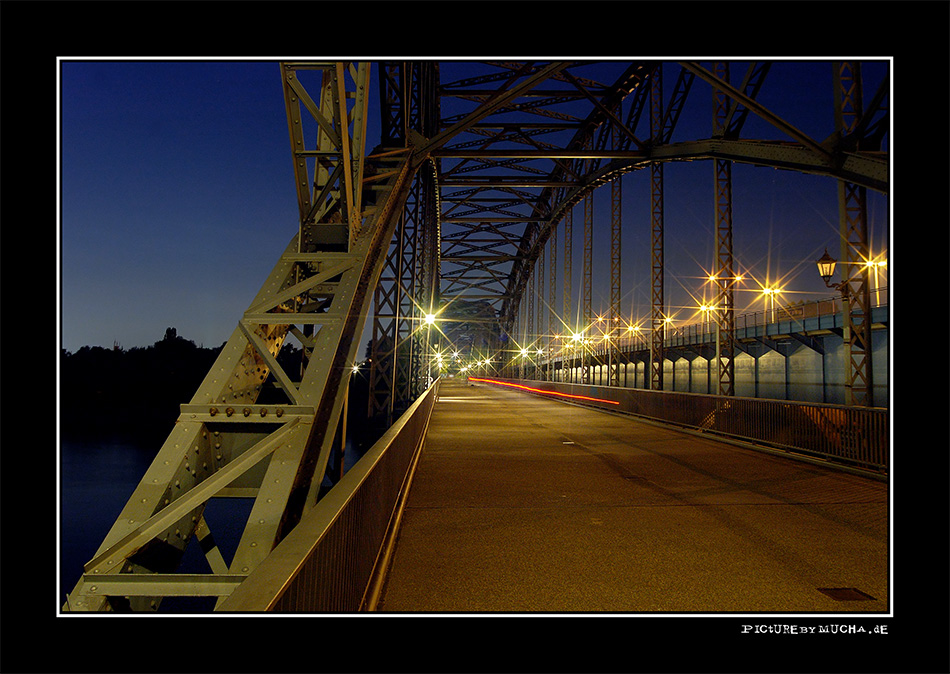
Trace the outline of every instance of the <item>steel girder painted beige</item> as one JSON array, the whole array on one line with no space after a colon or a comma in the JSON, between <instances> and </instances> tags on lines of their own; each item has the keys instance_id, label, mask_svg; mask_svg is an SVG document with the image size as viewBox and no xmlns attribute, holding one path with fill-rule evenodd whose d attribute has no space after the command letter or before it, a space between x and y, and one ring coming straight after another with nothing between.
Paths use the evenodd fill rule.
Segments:
<instances>
[{"instance_id":1,"label":"steel girder painted beige","mask_svg":"<svg viewBox=\"0 0 950 674\"><path fill-rule=\"evenodd\" d=\"M316 501L346 394L345 374L355 359L369 305L397 219L402 211L414 170L409 149L388 153L363 188L367 65L333 64L282 64L301 215L300 227L233 332L190 403L183 405L177 422L62 608L69 611L156 610L163 596L226 596L273 548ZM203 513L209 498L224 496L254 497L254 503L233 560L228 565L212 543ZM175 573L190 539L200 539L212 573L195 575ZM299 379L281 367L276 357L290 334L301 342L305 356ZM319 125L317 149L305 149L299 107L301 103ZM319 107L296 76L299 68L321 73ZM277 404L257 403L263 385L271 374L287 400ZM314 158L313 193L306 160ZM344 82L352 75L352 91ZM363 199L371 188L375 198ZM346 236L339 240L340 224Z\"/></svg>"}]
</instances>

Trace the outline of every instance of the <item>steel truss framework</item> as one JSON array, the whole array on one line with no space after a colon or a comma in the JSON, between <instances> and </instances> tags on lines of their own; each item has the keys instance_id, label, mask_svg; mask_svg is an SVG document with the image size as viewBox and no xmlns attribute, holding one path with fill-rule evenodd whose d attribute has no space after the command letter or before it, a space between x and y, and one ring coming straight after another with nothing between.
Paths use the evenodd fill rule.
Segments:
<instances>
[{"instance_id":1,"label":"steel truss framework","mask_svg":"<svg viewBox=\"0 0 950 674\"><path fill-rule=\"evenodd\" d=\"M867 274L858 262L867 255L866 189L887 193L889 160L880 147L887 126L887 79L867 102L862 99L859 64L836 64L836 134L818 142L757 101L769 73L768 63L747 63L739 87L731 86L727 64L644 62L499 62L486 64L409 62L376 64L380 96L375 102L370 91L370 63L284 63L280 64L298 199L300 226L190 403L183 404L178 422L66 602L69 610L156 610L163 597L184 594L226 595L259 564L317 501L346 396L346 373L357 360L363 326L372 312L373 352L370 414L388 425L425 385L426 334L416 330L427 313L449 318L464 305L478 306L495 349L547 348L553 333L588 329L593 319L590 290L592 216L589 209L595 189L643 168L651 174L650 230L652 350L651 388L662 388L664 165L676 161L710 160L714 165L721 344L720 392L732 395L732 258L730 166L737 162L829 176L840 185L843 275L854 312L848 339L854 403L870 404L870 359ZM210 498L223 496L253 498L251 513L233 560L225 561L212 544L203 509ZM714 102L712 132L673 140L689 94L698 90ZM584 204L584 266L579 293L583 324L572 321L573 210ZM611 218L611 327L618 313L621 216L617 197ZM180 575L176 570L190 539L202 540L211 573ZM276 358L287 340L299 341L304 355L300 372L286 372ZM768 123L782 138L743 139L744 122L753 116ZM367 122L373 113L381 120L381 145L367 152ZM276 382L285 399L265 405L258 397L265 380ZM563 274L562 314L556 312L557 272ZM671 96L663 98L662 78L672 76Z\"/></svg>"}]
</instances>

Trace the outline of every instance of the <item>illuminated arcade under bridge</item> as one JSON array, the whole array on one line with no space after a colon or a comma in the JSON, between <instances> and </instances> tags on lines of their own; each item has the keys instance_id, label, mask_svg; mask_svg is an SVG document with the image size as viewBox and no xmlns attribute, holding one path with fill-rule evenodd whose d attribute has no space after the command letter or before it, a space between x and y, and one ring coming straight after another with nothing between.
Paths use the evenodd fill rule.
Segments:
<instances>
[{"instance_id":1,"label":"illuminated arcade under bridge","mask_svg":"<svg viewBox=\"0 0 950 674\"><path fill-rule=\"evenodd\" d=\"M274 63L274 77L282 79L299 213L298 228L203 381L64 603L63 611L158 611L197 597L202 610L239 611L871 611L887 610L888 347L888 147L889 61L676 62L611 60L603 62L482 62ZM637 572L610 574L633 545L664 556L666 573L697 579L689 534L671 542L668 527L694 533L732 558L703 568L731 569L730 578L701 576L706 592L681 594L664 580L636 593ZM206 505L228 499L246 504L246 524L228 552L212 543L217 527ZM379 439L352 468L343 471L340 454L354 416ZM753 519L723 530L706 516L714 491ZM842 522L860 515L865 534L819 562L816 540L843 540ZM603 596L577 596L558 578L569 573L610 591ZM303 354L299 369L282 367L277 355L291 344ZM736 540L736 530L784 531L781 539ZM489 578L463 563L486 554L498 565ZM535 562L530 578L503 566L526 555ZM495 518L447 523L460 501L469 519L492 510ZM202 551L195 569L182 562L194 547ZM431 583L419 583L408 569L426 570ZM762 503L803 504L772 509L766 519ZM351 395L357 377L368 395ZM469 531L463 544L448 532Z\"/></svg>"}]
</instances>

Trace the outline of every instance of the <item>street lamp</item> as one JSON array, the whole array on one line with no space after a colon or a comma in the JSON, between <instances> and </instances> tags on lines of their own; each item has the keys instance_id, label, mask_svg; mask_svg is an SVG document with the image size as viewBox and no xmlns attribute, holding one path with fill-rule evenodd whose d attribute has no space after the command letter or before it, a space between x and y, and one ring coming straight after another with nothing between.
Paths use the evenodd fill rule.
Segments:
<instances>
[{"instance_id":1,"label":"street lamp","mask_svg":"<svg viewBox=\"0 0 950 674\"><path fill-rule=\"evenodd\" d=\"M826 248L823 256L818 260L816 262L819 272L819 274L825 283L826 287L840 289L843 284L831 284L830 280L833 275L837 261L829 255Z\"/></svg>"},{"instance_id":2,"label":"street lamp","mask_svg":"<svg viewBox=\"0 0 950 674\"><path fill-rule=\"evenodd\" d=\"M887 260L875 261L867 261L866 266L868 269L873 271L873 283L875 295L875 306L881 306L880 299L880 288L879 275L887 265Z\"/></svg>"},{"instance_id":3,"label":"street lamp","mask_svg":"<svg viewBox=\"0 0 950 674\"><path fill-rule=\"evenodd\" d=\"M763 288L761 292L768 298L768 304L769 308L768 315L768 320L775 321L775 297L781 290L777 288Z\"/></svg>"},{"instance_id":4,"label":"street lamp","mask_svg":"<svg viewBox=\"0 0 950 674\"><path fill-rule=\"evenodd\" d=\"M424 353L427 353L430 349L430 331L428 328L432 326L436 323L436 315L432 313L427 313L424 318L424 321L427 327L425 334L425 346ZM432 363L430 358L427 364L427 381L426 386L428 387L432 381Z\"/></svg>"},{"instance_id":5,"label":"street lamp","mask_svg":"<svg viewBox=\"0 0 950 674\"><path fill-rule=\"evenodd\" d=\"M849 405L858 404L854 392L855 388L866 391L866 402L862 403L873 406L873 390L871 386L871 350L866 350L863 358L853 359L852 354L853 345L864 345L870 346L870 326L867 318L856 324L851 302L861 298L853 296L850 286L851 279L847 278L838 283L830 283L837 261L829 255L826 248L824 255L816 262L819 273L826 286L840 291L845 323L843 329L844 355L847 377L845 385L845 404Z\"/></svg>"},{"instance_id":6,"label":"street lamp","mask_svg":"<svg viewBox=\"0 0 950 674\"><path fill-rule=\"evenodd\" d=\"M838 283L831 283L830 280L833 275L837 261L827 253L827 248L822 257L816 263L818 268L819 274L828 288L839 290L842 296L842 300L845 304L849 313L851 297L849 281L851 279L846 279Z\"/></svg>"}]
</instances>

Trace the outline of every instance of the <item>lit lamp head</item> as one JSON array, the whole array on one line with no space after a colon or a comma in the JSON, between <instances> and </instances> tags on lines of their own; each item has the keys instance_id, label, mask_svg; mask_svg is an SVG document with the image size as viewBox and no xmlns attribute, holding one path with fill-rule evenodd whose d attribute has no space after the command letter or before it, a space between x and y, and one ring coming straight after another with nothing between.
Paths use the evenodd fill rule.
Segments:
<instances>
[{"instance_id":1,"label":"lit lamp head","mask_svg":"<svg viewBox=\"0 0 950 674\"><path fill-rule=\"evenodd\" d=\"M826 285L830 287L829 283L834 271L836 263L836 260L829 255L826 248L824 255L816 262L819 272Z\"/></svg>"}]
</instances>

